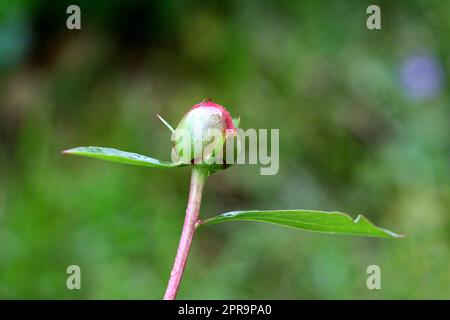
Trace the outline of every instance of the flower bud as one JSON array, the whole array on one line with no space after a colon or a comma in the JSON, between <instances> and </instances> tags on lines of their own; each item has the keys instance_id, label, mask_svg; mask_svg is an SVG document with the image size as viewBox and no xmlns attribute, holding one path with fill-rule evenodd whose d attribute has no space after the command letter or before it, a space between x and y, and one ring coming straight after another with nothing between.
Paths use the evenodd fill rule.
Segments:
<instances>
[{"instance_id":1,"label":"flower bud","mask_svg":"<svg viewBox=\"0 0 450 320\"><path fill-rule=\"evenodd\" d=\"M183 117L179 123L172 136L173 147L172 152L172 161L180 161L187 164L192 164L210 166L212 171L228 167L226 160L227 144L229 145L230 140L235 138L237 130L229 113L224 107L211 101L204 101L193 106Z\"/></svg>"}]
</instances>

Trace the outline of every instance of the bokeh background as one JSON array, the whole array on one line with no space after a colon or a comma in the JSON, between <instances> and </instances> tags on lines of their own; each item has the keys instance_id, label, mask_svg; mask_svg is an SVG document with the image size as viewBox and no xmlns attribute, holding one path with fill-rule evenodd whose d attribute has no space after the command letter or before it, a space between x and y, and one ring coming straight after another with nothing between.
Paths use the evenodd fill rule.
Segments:
<instances>
[{"instance_id":1,"label":"bokeh background","mask_svg":"<svg viewBox=\"0 0 450 320\"><path fill-rule=\"evenodd\" d=\"M164 291L178 243L188 191L189 169L166 170L127 166L61 155L61 150L80 145L100 145L138 152L166 160L170 159L170 132L154 117L156 112L175 125L190 106L208 97L228 108L233 116L240 115L242 128L280 128L280 172L274 176L261 176L257 165L236 166L209 178L201 215L206 217L237 209L297 208L344 211L352 215L363 214L379 225L407 235L400 241L307 233L260 223L240 222L218 225L198 232L178 298L193 299L382 299L450 298L450 102L449 97L450 1L186 1L165 0L157 1L60 1L2 0L0 4L0 298L101 299L160 299ZM70 291L66 288L66 267L74 263L82 267L82 289ZM366 6L376 3L381 7L382 31L366 29ZM82 30L66 29L66 7L71 4L80 5ZM368 290L366 268L375 263L382 271L382 290Z\"/></svg>"}]
</instances>

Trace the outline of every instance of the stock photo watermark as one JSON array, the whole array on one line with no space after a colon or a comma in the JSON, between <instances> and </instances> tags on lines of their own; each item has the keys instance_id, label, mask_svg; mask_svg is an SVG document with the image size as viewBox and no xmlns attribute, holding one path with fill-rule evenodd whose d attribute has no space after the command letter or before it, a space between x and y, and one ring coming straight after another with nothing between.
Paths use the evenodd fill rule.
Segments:
<instances>
[{"instance_id":1,"label":"stock photo watermark","mask_svg":"<svg viewBox=\"0 0 450 320\"><path fill-rule=\"evenodd\" d=\"M375 290L373 289L380 290L381 288L381 268L377 265L369 265L366 270L366 273L370 275L367 279L366 284L367 288L370 290Z\"/></svg>"},{"instance_id":2,"label":"stock photo watermark","mask_svg":"<svg viewBox=\"0 0 450 320\"><path fill-rule=\"evenodd\" d=\"M171 160L176 163L193 164L204 164L222 167L238 164L261 164L260 175L274 175L278 173L279 169L279 129L232 129L225 130L225 134L221 129L196 130L192 131L184 128L177 128L172 135L172 142L175 144L171 154Z\"/></svg>"},{"instance_id":3,"label":"stock photo watermark","mask_svg":"<svg viewBox=\"0 0 450 320\"><path fill-rule=\"evenodd\" d=\"M379 6L377 5L371 5L367 7L366 12L366 13L371 15L366 19L366 25L369 30L380 30L381 28L381 10Z\"/></svg>"},{"instance_id":4,"label":"stock photo watermark","mask_svg":"<svg viewBox=\"0 0 450 320\"><path fill-rule=\"evenodd\" d=\"M70 30L80 30L81 28L81 10L79 6L75 5L71 5L67 7L66 12L66 13L71 15L67 17L66 23L66 27Z\"/></svg>"},{"instance_id":5,"label":"stock photo watermark","mask_svg":"<svg viewBox=\"0 0 450 320\"><path fill-rule=\"evenodd\" d=\"M67 289L72 290L77 289L75 290L80 290L81 288L81 270L79 266L77 265L69 265L66 270L66 273L69 274L69 275L66 281L66 285Z\"/></svg>"}]
</instances>

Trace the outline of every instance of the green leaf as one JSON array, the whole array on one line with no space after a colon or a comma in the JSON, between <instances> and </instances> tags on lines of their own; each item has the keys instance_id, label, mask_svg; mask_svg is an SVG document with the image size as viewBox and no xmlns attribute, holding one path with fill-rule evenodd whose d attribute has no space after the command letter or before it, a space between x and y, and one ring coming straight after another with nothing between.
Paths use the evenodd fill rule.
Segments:
<instances>
[{"instance_id":1,"label":"green leaf","mask_svg":"<svg viewBox=\"0 0 450 320\"><path fill-rule=\"evenodd\" d=\"M119 150L111 148L99 147L89 146L91 147L79 147L68 150L63 151L63 154L77 155L100 159L109 161L114 162L134 165L151 167L170 168L184 166L184 163L174 163L165 161L161 161L157 159L134 153Z\"/></svg>"},{"instance_id":2,"label":"green leaf","mask_svg":"<svg viewBox=\"0 0 450 320\"><path fill-rule=\"evenodd\" d=\"M240 121L240 117L236 118L233 118L232 121L235 128L239 128Z\"/></svg>"},{"instance_id":3,"label":"green leaf","mask_svg":"<svg viewBox=\"0 0 450 320\"><path fill-rule=\"evenodd\" d=\"M235 221L242 220L266 222L307 231L332 233L352 235L392 238L399 238L403 236L382 228L377 227L368 220L364 216L360 215L354 220L349 216L340 212L329 212L309 210L278 210L262 211L256 210L254 211L237 211L225 213L215 217L203 221L199 224L205 226L230 221Z\"/></svg>"}]
</instances>

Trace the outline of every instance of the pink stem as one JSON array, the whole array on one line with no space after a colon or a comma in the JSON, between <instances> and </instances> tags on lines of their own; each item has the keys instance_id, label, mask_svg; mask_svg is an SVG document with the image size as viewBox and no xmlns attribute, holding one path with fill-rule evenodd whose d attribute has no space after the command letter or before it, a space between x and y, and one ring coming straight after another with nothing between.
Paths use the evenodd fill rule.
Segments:
<instances>
[{"instance_id":1,"label":"pink stem","mask_svg":"<svg viewBox=\"0 0 450 320\"><path fill-rule=\"evenodd\" d=\"M177 252L174 264L164 298L164 300L175 300L177 293L185 267L190 249L191 244L195 231L197 222L199 221L199 213L201 202L203 187L208 175L208 169L200 167L194 166L193 165L190 185L190 189L184 224Z\"/></svg>"}]
</instances>

